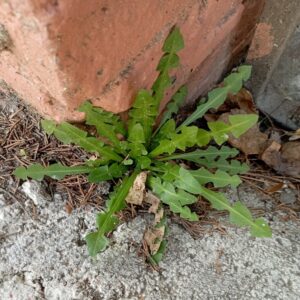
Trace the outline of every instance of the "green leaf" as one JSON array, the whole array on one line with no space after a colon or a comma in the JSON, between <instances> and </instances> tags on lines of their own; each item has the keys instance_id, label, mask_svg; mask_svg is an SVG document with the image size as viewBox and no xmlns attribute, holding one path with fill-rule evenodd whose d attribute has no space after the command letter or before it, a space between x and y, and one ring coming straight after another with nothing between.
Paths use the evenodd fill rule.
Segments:
<instances>
[{"instance_id":1,"label":"green leaf","mask_svg":"<svg viewBox=\"0 0 300 300\"><path fill-rule=\"evenodd\" d=\"M166 240L163 240L160 245L160 247L156 254L152 255L150 258L150 263L154 265L158 265L162 259L165 252L166 252L167 242Z\"/></svg>"},{"instance_id":2,"label":"green leaf","mask_svg":"<svg viewBox=\"0 0 300 300\"><path fill-rule=\"evenodd\" d=\"M234 94L238 93L241 89L243 85L243 83L240 78L240 75L237 73L233 73L224 79L225 87L228 91L230 93Z\"/></svg>"},{"instance_id":3,"label":"green leaf","mask_svg":"<svg viewBox=\"0 0 300 300\"><path fill-rule=\"evenodd\" d=\"M252 66L250 65L243 65L239 67L238 68L238 73L242 76L243 80L244 81L248 81L250 79L252 71Z\"/></svg>"},{"instance_id":4,"label":"green leaf","mask_svg":"<svg viewBox=\"0 0 300 300\"><path fill-rule=\"evenodd\" d=\"M211 139L211 135L210 132L207 131L203 129L199 128L198 131L196 139L197 139L197 145L200 147L207 146Z\"/></svg>"},{"instance_id":5,"label":"green leaf","mask_svg":"<svg viewBox=\"0 0 300 300\"><path fill-rule=\"evenodd\" d=\"M170 119L162 126L158 133L155 137L155 139L161 140L163 139L170 138L172 134L176 134L175 133L176 124L174 119Z\"/></svg>"},{"instance_id":6,"label":"green leaf","mask_svg":"<svg viewBox=\"0 0 300 300\"><path fill-rule=\"evenodd\" d=\"M201 194L202 188L202 187L199 183L189 171L181 167L179 170L179 176L177 180L174 183L177 187L187 191L194 194Z\"/></svg>"},{"instance_id":7,"label":"green leaf","mask_svg":"<svg viewBox=\"0 0 300 300\"><path fill-rule=\"evenodd\" d=\"M143 128L141 124L139 123L135 123L137 124L134 124L130 132L129 131L128 141L132 143L138 143L142 144L145 143L145 137Z\"/></svg>"},{"instance_id":8,"label":"green leaf","mask_svg":"<svg viewBox=\"0 0 300 300\"><path fill-rule=\"evenodd\" d=\"M163 46L163 50L165 53L161 59L158 65L157 69L160 73L157 78L152 87L152 90L154 94L154 98L157 106L158 107L163 97L166 90L171 84L171 80L169 75L169 71L174 68L176 68L179 64L179 57L177 56L177 52L184 48L184 43L183 38L178 28L176 26L171 32L165 41Z\"/></svg>"},{"instance_id":9,"label":"green leaf","mask_svg":"<svg viewBox=\"0 0 300 300\"><path fill-rule=\"evenodd\" d=\"M219 169L223 171L227 172L231 175L243 174L248 172L249 170L249 166L245 163L240 163L239 161L235 160L230 161L230 162L222 158L218 159L220 160L214 161L209 161L204 159L202 160L198 160L197 163L211 169Z\"/></svg>"},{"instance_id":10,"label":"green leaf","mask_svg":"<svg viewBox=\"0 0 300 300\"><path fill-rule=\"evenodd\" d=\"M54 130L55 132L56 127L56 123L54 121L50 120L49 120L43 119L45 120L41 120L41 123L42 127L47 134L49 135L53 134Z\"/></svg>"},{"instance_id":11,"label":"green leaf","mask_svg":"<svg viewBox=\"0 0 300 300\"><path fill-rule=\"evenodd\" d=\"M98 231L88 234L85 238L87 242L89 253L91 256L95 256L99 252L104 250L108 245L108 241L105 235L115 229L118 223L118 219L114 214L123 208L125 204L125 199L135 179L138 174L138 171L134 171L130 177L125 178L125 179L120 187L118 187L116 191L112 193L105 212L98 214L96 223Z\"/></svg>"},{"instance_id":12,"label":"green leaf","mask_svg":"<svg viewBox=\"0 0 300 300\"><path fill-rule=\"evenodd\" d=\"M252 220L252 216L251 213L247 207L239 201L234 204L233 207L236 211L239 211L239 214L233 213L234 214L230 214L230 222L241 227L243 226L247 226L248 225L248 221L249 219ZM243 217L242 219L240 216L241 214Z\"/></svg>"},{"instance_id":13,"label":"green leaf","mask_svg":"<svg viewBox=\"0 0 300 300\"><path fill-rule=\"evenodd\" d=\"M182 36L178 27L175 27L166 39L163 46L163 51L167 53L175 53L183 49L184 47L184 41Z\"/></svg>"},{"instance_id":14,"label":"green leaf","mask_svg":"<svg viewBox=\"0 0 300 300\"><path fill-rule=\"evenodd\" d=\"M57 164L53 164L47 167L43 167L41 164L35 164L31 165L26 168L22 166L18 168L12 173L17 177L23 180L27 180L29 178L40 181L43 180L44 176L48 176L54 179L62 179L68 175L73 175L89 173L96 169L96 168L83 165L79 166L74 166L68 167L58 163Z\"/></svg>"},{"instance_id":15,"label":"green leaf","mask_svg":"<svg viewBox=\"0 0 300 300\"><path fill-rule=\"evenodd\" d=\"M271 231L269 227L265 221L261 219L254 220L249 210L241 202L237 202L232 207L229 202L223 194L212 191L200 185L194 177L190 171L180 168L179 173L179 177L173 184L178 187L191 193L198 194L202 195L205 198L211 203L212 207L218 210L227 210L230 215L230 221L235 224L239 226L245 226L250 227L251 233L253 236L262 237L271 237Z\"/></svg>"},{"instance_id":16,"label":"green leaf","mask_svg":"<svg viewBox=\"0 0 300 300\"><path fill-rule=\"evenodd\" d=\"M163 163L156 161L155 164L155 169L151 171L156 172L157 172L158 176L164 180L164 181L173 182L179 175L179 171L180 167L176 164L167 163ZM163 175L161 174L162 172L163 174Z\"/></svg>"},{"instance_id":17,"label":"green leaf","mask_svg":"<svg viewBox=\"0 0 300 300\"><path fill-rule=\"evenodd\" d=\"M229 125L221 121L216 121L214 122L208 122L207 124L216 143L219 145L223 144L224 142L228 140L230 130Z\"/></svg>"},{"instance_id":18,"label":"green leaf","mask_svg":"<svg viewBox=\"0 0 300 300\"><path fill-rule=\"evenodd\" d=\"M168 139L172 136L170 135L175 133L175 130L176 124L174 119L170 119L161 127L157 134L153 136L151 140L151 144L149 149L153 150L154 149L158 146L160 141L166 139Z\"/></svg>"},{"instance_id":19,"label":"green leaf","mask_svg":"<svg viewBox=\"0 0 300 300\"><path fill-rule=\"evenodd\" d=\"M211 131L211 134L216 142L219 145L225 142L228 138L230 133L232 133L234 137L238 138L239 137L244 133L249 130L252 126L256 124L258 120L258 116L254 114L240 114L236 115L233 115L229 116L229 123L231 124L227 124L221 121L211 122L207 122L208 126Z\"/></svg>"},{"instance_id":20,"label":"green leaf","mask_svg":"<svg viewBox=\"0 0 300 300\"><path fill-rule=\"evenodd\" d=\"M246 66L246 65L238 68L236 73L233 73L224 79L223 87L219 87L213 90L208 94L208 98L205 103L201 102L195 111L178 127L177 131L181 131L180 130L182 126L186 126L192 123L198 119L204 116L204 115L208 110L213 108L218 109L219 106L223 104L227 97L228 93L235 94L239 91L242 86L243 82L247 81L250 77L251 73L251 66Z\"/></svg>"},{"instance_id":21,"label":"green leaf","mask_svg":"<svg viewBox=\"0 0 300 300\"><path fill-rule=\"evenodd\" d=\"M178 160L176 159L191 161L196 162L196 163L203 158L209 161L215 160L215 159L219 158L226 159L230 157L235 157L240 152L236 149L225 146L222 146L221 150L213 146L209 146L207 149L203 150L198 150L191 152L176 154L159 159L160 161L171 160Z\"/></svg>"},{"instance_id":22,"label":"green leaf","mask_svg":"<svg viewBox=\"0 0 300 300\"><path fill-rule=\"evenodd\" d=\"M230 124L227 124L221 121L212 122L208 122L208 126L211 131L209 132L200 128L200 129L195 126L184 126L180 128L181 133L168 133L168 139L163 139L159 141L159 144L150 154L151 157L155 157L160 155L164 153L172 154L178 149L185 151L186 148L194 146L196 144L199 146L203 146L207 145L212 136L218 145L222 144L229 138L229 134L232 133L236 137L238 137L245 132L255 124L257 120L257 115L253 115L234 115L229 117Z\"/></svg>"},{"instance_id":23,"label":"green leaf","mask_svg":"<svg viewBox=\"0 0 300 300\"><path fill-rule=\"evenodd\" d=\"M109 240L104 235L100 236L98 236L98 232L92 232L88 234L87 234L85 238L90 256L94 256L98 253L105 250L108 246L109 244Z\"/></svg>"},{"instance_id":24,"label":"green leaf","mask_svg":"<svg viewBox=\"0 0 300 300\"><path fill-rule=\"evenodd\" d=\"M237 187L241 182L240 178L236 175L231 176L227 173L223 171L219 170L217 170L214 174L203 168L199 169L190 171L194 178L196 178L200 184L205 184L210 182L213 183L216 188L223 187L230 185L233 187Z\"/></svg>"},{"instance_id":25,"label":"green leaf","mask_svg":"<svg viewBox=\"0 0 300 300\"><path fill-rule=\"evenodd\" d=\"M142 156L138 158L137 159L137 167L141 168L142 170L145 169L149 169L152 162L150 158L146 156Z\"/></svg>"},{"instance_id":26,"label":"green leaf","mask_svg":"<svg viewBox=\"0 0 300 300\"><path fill-rule=\"evenodd\" d=\"M144 90L140 90L130 111L129 110L129 115L128 128L129 136L133 136L132 131L136 124L140 124L144 132L144 138L146 143L150 139L152 132L152 128L155 122L155 120L158 114L158 106L155 101L153 97L150 95L148 91Z\"/></svg>"},{"instance_id":27,"label":"green leaf","mask_svg":"<svg viewBox=\"0 0 300 300\"><path fill-rule=\"evenodd\" d=\"M53 121L44 120L41 125L46 127L44 129L51 133L53 133L56 138L60 141L65 144L69 144L73 143L81 147L85 150L89 152L101 154L102 158L110 160L121 161L122 157L115 153L113 149L107 146L104 146L104 143L94 137L88 137L86 132L68 123L64 122L60 124L56 125Z\"/></svg>"},{"instance_id":28,"label":"green leaf","mask_svg":"<svg viewBox=\"0 0 300 300\"><path fill-rule=\"evenodd\" d=\"M245 205L240 202L235 203L232 207L223 194L214 192L207 189L203 187L202 192L202 196L206 198L212 205L214 209L221 210L227 210L230 215L230 221L234 224L241 226L245 226L250 227L250 231L252 236L257 237L271 237L272 233L270 228L267 224L265 220L261 218L254 220L249 210L245 206Z\"/></svg>"},{"instance_id":29,"label":"green leaf","mask_svg":"<svg viewBox=\"0 0 300 300\"><path fill-rule=\"evenodd\" d=\"M123 161L123 164L126 165L132 165L134 161L131 159L127 159Z\"/></svg>"},{"instance_id":30,"label":"green leaf","mask_svg":"<svg viewBox=\"0 0 300 300\"><path fill-rule=\"evenodd\" d=\"M176 149L179 149L183 151L188 147L192 147L193 146L197 143L197 139L198 129L196 126L190 126L188 127L183 127L181 133L174 133L169 135L169 140L162 140L159 142L159 146L158 146L149 154L151 157L155 157L163 153L167 153L170 154L174 153Z\"/></svg>"},{"instance_id":31,"label":"green leaf","mask_svg":"<svg viewBox=\"0 0 300 300\"><path fill-rule=\"evenodd\" d=\"M230 115L229 117L229 121L232 127L231 126L230 130L234 137L238 138L256 124L258 120L258 115L254 114L245 114L247 115L242 114L239 114L235 115Z\"/></svg>"},{"instance_id":32,"label":"green leaf","mask_svg":"<svg viewBox=\"0 0 300 300\"><path fill-rule=\"evenodd\" d=\"M158 195L162 202L168 205L172 212L180 214L181 217L190 221L198 221L198 216L194 213L192 213L190 209L187 205L194 203L198 200L196 197L180 189L176 190L174 186L169 182L165 182L161 183L161 179L153 177L150 180L150 185L154 193Z\"/></svg>"},{"instance_id":33,"label":"green leaf","mask_svg":"<svg viewBox=\"0 0 300 300\"><path fill-rule=\"evenodd\" d=\"M127 169L125 165L120 165L116 163L109 166L107 165L96 168L90 172L88 179L90 183L97 183L108 180L112 180L114 178L118 178L122 176Z\"/></svg>"},{"instance_id":34,"label":"green leaf","mask_svg":"<svg viewBox=\"0 0 300 300\"><path fill-rule=\"evenodd\" d=\"M163 99L165 92L171 85L171 79L167 71L163 72L161 72L158 76L152 87L152 91L154 92L154 98L156 103L158 104Z\"/></svg>"},{"instance_id":35,"label":"green leaf","mask_svg":"<svg viewBox=\"0 0 300 300\"><path fill-rule=\"evenodd\" d=\"M167 106L165 112L164 112L160 123L156 131L157 132L170 118L171 120L172 115L177 113L181 105L183 104L188 92L187 88L186 86L182 86L173 96Z\"/></svg>"},{"instance_id":36,"label":"green leaf","mask_svg":"<svg viewBox=\"0 0 300 300\"><path fill-rule=\"evenodd\" d=\"M254 221L254 222L256 226L252 226L251 229L251 236L263 238L264 237L272 237L272 231L268 224L267 223L263 218L259 218Z\"/></svg>"},{"instance_id":37,"label":"green leaf","mask_svg":"<svg viewBox=\"0 0 300 300\"><path fill-rule=\"evenodd\" d=\"M126 131L124 125L118 116L112 113L104 111L100 108L93 107L93 106L88 100L80 106L78 110L86 114L86 124L89 125L95 126L99 135L106 138L111 141L114 146L120 149L120 142L116 134L119 133L125 135Z\"/></svg>"},{"instance_id":38,"label":"green leaf","mask_svg":"<svg viewBox=\"0 0 300 300\"><path fill-rule=\"evenodd\" d=\"M86 113L86 118L88 122L95 123L93 124L88 124L91 125L98 126L98 122L99 120L104 123L107 124L111 125L113 128L115 133L119 133L123 135L126 135L126 131L124 122L122 121L118 115L107 111L105 111L99 107L94 107L91 102L87 101L85 101L79 108L78 110Z\"/></svg>"},{"instance_id":39,"label":"green leaf","mask_svg":"<svg viewBox=\"0 0 300 300\"><path fill-rule=\"evenodd\" d=\"M131 128L131 129L129 133L128 140L130 142L128 146L128 147L130 150L130 156L134 158L137 158L141 156L142 155L147 155L148 153L144 145L143 145L145 142L145 137L143 128L141 124L137 123Z\"/></svg>"},{"instance_id":40,"label":"green leaf","mask_svg":"<svg viewBox=\"0 0 300 300\"><path fill-rule=\"evenodd\" d=\"M159 71L163 71L167 68L174 68L178 67L179 63L179 57L174 53L170 53L172 54L166 54L161 58L157 67L158 72Z\"/></svg>"}]
</instances>

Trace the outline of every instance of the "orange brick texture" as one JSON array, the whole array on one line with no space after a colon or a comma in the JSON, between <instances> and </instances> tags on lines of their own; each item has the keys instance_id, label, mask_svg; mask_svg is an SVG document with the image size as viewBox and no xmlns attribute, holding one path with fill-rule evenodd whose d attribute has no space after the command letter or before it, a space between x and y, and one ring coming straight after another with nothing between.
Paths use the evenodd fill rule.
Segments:
<instances>
[{"instance_id":1,"label":"orange brick texture","mask_svg":"<svg viewBox=\"0 0 300 300\"><path fill-rule=\"evenodd\" d=\"M192 102L216 83L225 72L244 58L251 43L256 26L264 5L264 0L150 0L117 0L113 1L103 0L11 0L0 2L0 80L12 88L26 101L38 110L42 115L57 120L80 121L83 116L75 110L84 100L89 99L96 105L113 112L125 112L130 106L139 88L150 88L157 75L156 66L161 55L161 49L164 39L175 24L180 27L185 40L185 49L180 52L181 65L174 75L174 84L167 93L165 103L180 85L186 83L189 89L188 102Z\"/></svg>"}]
</instances>

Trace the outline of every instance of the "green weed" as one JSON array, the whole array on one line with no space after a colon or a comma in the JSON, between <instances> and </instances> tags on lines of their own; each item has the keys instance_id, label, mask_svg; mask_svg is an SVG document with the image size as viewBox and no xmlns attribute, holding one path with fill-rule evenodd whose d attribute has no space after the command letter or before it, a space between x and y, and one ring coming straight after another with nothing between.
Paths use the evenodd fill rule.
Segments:
<instances>
[{"instance_id":1,"label":"green weed","mask_svg":"<svg viewBox=\"0 0 300 300\"><path fill-rule=\"evenodd\" d=\"M30 178L41 180L46 176L57 179L61 179L68 175L79 174L87 174L89 181L95 183L115 179L120 179L107 201L105 210L99 213L96 218L97 231L87 234L86 239L90 255L94 256L109 245L107 234L113 231L119 224L117 213L126 207L126 197L141 173L147 174L146 186L160 200L153 212L161 214L155 224L155 232L152 241L156 246L150 245L151 252L150 262L158 264L166 248L165 233L166 219L162 207L167 204L172 212L189 221L198 221L197 213L191 211L189 206L197 201L198 197L202 196L209 201L215 210L229 211L229 219L234 224L248 227L253 237L271 237L271 230L263 218L254 219L250 212L242 202L230 203L223 194L209 189L205 186L208 182L217 188L229 185L236 187L241 181L237 174L247 172L248 166L232 159L238 154L237 150L224 146L220 147L228 138L230 133L237 139L258 121L257 115L231 115L227 123L219 121L207 123L207 130L191 124L203 116L210 108L217 108L224 103L228 94L236 94L242 88L243 82L249 79L252 67L246 65L239 67L224 80L222 85L208 93L207 99L201 102L192 114L178 126L172 117L177 113L187 94L187 88L183 85L174 95L156 126L160 103L171 84L170 71L180 65L178 53L184 46L184 41L178 28L174 28L167 38L163 46L163 55L157 67L159 74L150 91L140 90L129 113L129 119L127 125L116 115L93 106L90 102L86 102L78 109L86 115L86 124L95 126L98 137L90 136L84 131L66 122L58 124L50 120L42 120L42 127L49 134L53 134L57 139L66 144L73 143L98 156L97 160L89 160L82 166L66 166L55 164L45 167L37 163L26 168L22 166L15 170L14 175L23 180ZM189 169L186 164L177 164L178 161L192 161L197 169Z\"/></svg>"}]
</instances>

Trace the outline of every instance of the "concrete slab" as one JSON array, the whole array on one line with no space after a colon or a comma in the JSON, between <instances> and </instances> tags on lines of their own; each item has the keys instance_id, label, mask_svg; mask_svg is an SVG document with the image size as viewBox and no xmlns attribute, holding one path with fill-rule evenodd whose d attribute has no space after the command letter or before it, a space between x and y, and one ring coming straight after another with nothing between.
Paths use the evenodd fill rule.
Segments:
<instances>
[{"instance_id":1,"label":"concrete slab","mask_svg":"<svg viewBox=\"0 0 300 300\"><path fill-rule=\"evenodd\" d=\"M124 224L113 234L111 246L108 250L93 259L88 256L86 247L82 241L86 232L93 229L95 211L91 210L74 211L69 217L63 209L63 202L57 193L51 202L47 197L38 201L43 206L36 206L37 220L31 219L17 202L7 202L7 195L2 193L0 204L0 295L3 300L43 299L52 300L95 300L134 299L138 300L211 299L244 299L277 299L296 300L300 298L300 245L299 222L283 221L281 213L275 212L271 201L244 185L239 191L239 195L247 205L264 211L272 226L274 235L272 239L255 239L250 237L248 231L227 226L224 217L224 226L228 232L225 236L216 232L211 235L205 234L202 239L195 240L182 228L174 224L170 226L168 237L168 251L162 263L160 273L149 270L138 254L143 231L147 223L147 217L141 216L128 224ZM40 189L30 189L27 182L25 191L32 198L32 194ZM35 204L28 197L25 208ZM42 194L35 194L34 199L46 197Z\"/></svg>"}]
</instances>

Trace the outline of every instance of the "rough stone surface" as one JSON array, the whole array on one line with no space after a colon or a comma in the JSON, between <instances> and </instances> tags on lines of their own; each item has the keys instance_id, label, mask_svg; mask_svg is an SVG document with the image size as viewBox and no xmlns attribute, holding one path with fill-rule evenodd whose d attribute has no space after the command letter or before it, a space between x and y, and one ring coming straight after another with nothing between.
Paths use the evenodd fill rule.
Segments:
<instances>
[{"instance_id":1,"label":"rough stone surface","mask_svg":"<svg viewBox=\"0 0 300 300\"><path fill-rule=\"evenodd\" d=\"M9 49L3 46L0 55L0 78L17 91L21 97L31 104L42 114L57 119L80 120L84 115L74 111L84 100L91 99L94 104L114 112L122 112L129 108L138 90L142 88L150 88L157 75L156 67L161 55L161 49L163 42L171 28L176 24L180 27L186 42L185 48L180 54L182 65L173 75L174 83L166 97L166 102L179 86L187 82L189 89L189 100L193 100L206 91L220 79L224 72L243 59L252 39L255 27L264 5L265 0L179 0L165 1L157 0L149 1L131 0L121 1L91 0L56 1L48 0L0 1L0 15L1 23L11 38L13 46Z\"/></svg>"},{"instance_id":2,"label":"rough stone surface","mask_svg":"<svg viewBox=\"0 0 300 300\"><path fill-rule=\"evenodd\" d=\"M38 206L42 207L46 205L47 201L51 201L51 199L50 195L46 193L42 186L39 182L33 180L31 181L27 181L22 184L22 189L26 196L31 199L36 206Z\"/></svg>"},{"instance_id":3,"label":"rough stone surface","mask_svg":"<svg viewBox=\"0 0 300 300\"><path fill-rule=\"evenodd\" d=\"M113 234L111 247L94 259L88 257L86 247L83 243L83 236L93 228L95 211L86 209L66 215L61 198L56 194L52 202L46 199L38 200L45 206L36 206L36 213L34 217L26 214L18 202L9 201L6 194L2 195L0 200L0 298L17 300L30 299L64 300L99 299L144 299L148 300L163 299L281 299L295 300L300 298L300 249L299 222L280 222L280 214L273 213L272 203L247 187L242 187L237 195L246 201L247 206L263 209L273 228L274 236L270 239L251 239L247 231L226 226L228 234L224 235L217 233L195 240L183 229L176 225L171 225L168 237L168 251L161 265L161 269L159 273L150 270L145 266L142 257L138 256L138 251L147 219L141 216L128 224L124 224ZM37 183L26 183L27 191L36 191ZM231 191L228 196L235 198L237 194ZM39 192L35 197L44 198Z\"/></svg>"},{"instance_id":4,"label":"rough stone surface","mask_svg":"<svg viewBox=\"0 0 300 300\"><path fill-rule=\"evenodd\" d=\"M300 128L300 50L300 13L299 15L299 23L291 37L279 61L277 66L272 75L269 82L266 86L265 90L257 99L257 103L259 108L270 115L280 123L285 125L287 127L295 130Z\"/></svg>"},{"instance_id":5,"label":"rough stone surface","mask_svg":"<svg viewBox=\"0 0 300 300\"><path fill-rule=\"evenodd\" d=\"M286 127L294 130L300 128L300 50L300 13L298 0L286 0L282 1L270 0L266 2L266 7L254 41L249 53L248 61L254 66L254 70L252 78L252 89L258 108ZM263 33L260 28L264 29Z\"/></svg>"}]
</instances>

